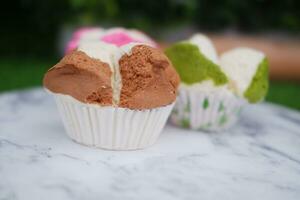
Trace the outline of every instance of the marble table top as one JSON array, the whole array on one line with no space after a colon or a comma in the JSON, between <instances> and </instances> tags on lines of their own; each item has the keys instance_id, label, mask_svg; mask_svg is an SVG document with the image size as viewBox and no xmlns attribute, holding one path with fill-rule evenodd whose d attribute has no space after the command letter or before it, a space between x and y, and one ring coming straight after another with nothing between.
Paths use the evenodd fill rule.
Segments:
<instances>
[{"instance_id":1,"label":"marble table top","mask_svg":"<svg viewBox=\"0 0 300 200\"><path fill-rule=\"evenodd\" d=\"M157 144L145 150L120 152L89 148L75 143L66 136L53 100L41 88L19 92L7 93L0 95L0 200L22 199L29 200L84 200L109 199L136 200L161 199L165 200L174 199L227 199L234 200L261 199L265 200L270 199L300 199L300 113L268 103L248 107L243 111L240 123L230 130L220 133L205 133L180 129L170 125L166 126Z\"/></svg>"}]
</instances>

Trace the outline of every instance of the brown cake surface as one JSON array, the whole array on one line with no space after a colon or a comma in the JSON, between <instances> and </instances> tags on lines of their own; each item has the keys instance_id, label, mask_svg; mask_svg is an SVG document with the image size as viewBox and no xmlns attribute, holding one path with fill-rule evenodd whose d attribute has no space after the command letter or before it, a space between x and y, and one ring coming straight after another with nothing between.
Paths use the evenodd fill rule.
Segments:
<instances>
[{"instance_id":1,"label":"brown cake surface","mask_svg":"<svg viewBox=\"0 0 300 200\"><path fill-rule=\"evenodd\" d=\"M73 51L65 56L61 61L49 70L46 74L44 78L44 86L51 91L55 93L67 94L82 102L87 103L98 103L102 105L111 105L112 99L112 93L111 80L110 78L112 73L108 64L104 63L99 60L91 58L83 52L79 51Z\"/></svg>"},{"instance_id":2,"label":"brown cake surface","mask_svg":"<svg viewBox=\"0 0 300 200\"><path fill-rule=\"evenodd\" d=\"M179 77L168 59L160 50L144 45L134 46L130 55L125 54L119 61L120 71L122 78L122 88L120 98L120 107L136 108L140 109L157 107L170 104L172 102L176 99L176 92L179 81Z\"/></svg>"},{"instance_id":3,"label":"brown cake surface","mask_svg":"<svg viewBox=\"0 0 300 200\"><path fill-rule=\"evenodd\" d=\"M117 106L125 108L136 109L149 109L164 106L170 104L175 101L177 89L179 82L179 77L168 59L160 50L144 45L137 45L132 48L130 55L124 54L118 61L120 70L122 85L120 93L120 100ZM98 59L92 58L82 51L75 50L67 55L57 64L48 71L44 78L44 86L52 92L69 95L84 103L100 104L102 106L108 106L113 105L113 94L112 81L113 73L109 64Z\"/></svg>"}]
</instances>

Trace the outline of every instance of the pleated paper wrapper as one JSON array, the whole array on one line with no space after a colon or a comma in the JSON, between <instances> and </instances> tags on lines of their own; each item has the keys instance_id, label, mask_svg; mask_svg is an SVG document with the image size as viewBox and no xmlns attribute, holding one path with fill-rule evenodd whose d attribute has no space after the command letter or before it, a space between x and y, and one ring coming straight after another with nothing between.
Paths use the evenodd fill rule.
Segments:
<instances>
[{"instance_id":1,"label":"pleated paper wrapper","mask_svg":"<svg viewBox=\"0 0 300 200\"><path fill-rule=\"evenodd\" d=\"M142 110L134 110L109 106L102 107L97 105L81 103L71 96L53 93L66 131L70 138L81 144L111 150L127 150L142 149L150 146L156 142L167 120L174 105L174 103L169 105L158 108Z\"/></svg>"},{"instance_id":2,"label":"pleated paper wrapper","mask_svg":"<svg viewBox=\"0 0 300 200\"><path fill-rule=\"evenodd\" d=\"M199 91L180 88L179 92L174 108L172 112L170 121L174 124L185 128L189 128L195 130L199 130L216 132L224 130L230 128L237 120L240 114L241 109L247 104L246 100L235 96L233 93L228 90L210 91Z\"/></svg>"}]
</instances>

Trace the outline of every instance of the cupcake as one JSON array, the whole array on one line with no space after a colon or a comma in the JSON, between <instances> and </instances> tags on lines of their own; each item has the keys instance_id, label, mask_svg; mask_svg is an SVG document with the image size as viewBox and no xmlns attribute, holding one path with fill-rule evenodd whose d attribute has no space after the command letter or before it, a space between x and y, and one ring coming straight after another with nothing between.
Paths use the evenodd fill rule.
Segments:
<instances>
[{"instance_id":1,"label":"cupcake","mask_svg":"<svg viewBox=\"0 0 300 200\"><path fill-rule=\"evenodd\" d=\"M99 41L91 43L80 43L77 49L70 52L57 64L48 71L44 78L44 87L54 96L65 127L66 131L71 138L77 142L85 145L114 150L124 150L139 149L147 147L153 144L157 139L165 124L174 104L176 98L179 81L179 77L168 59L161 51L146 44L134 43L118 46Z\"/></svg>"},{"instance_id":2,"label":"cupcake","mask_svg":"<svg viewBox=\"0 0 300 200\"><path fill-rule=\"evenodd\" d=\"M235 94L240 97L246 99L250 103L256 103L263 100L267 93L269 84L268 79L268 73L269 71L268 66L268 62L265 55L261 52L253 49L247 48L238 48L231 50L224 53L220 56L220 63L222 71L226 74L230 81L230 87Z\"/></svg>"},{"instance_id":3,"label":"cupcake","mask_svg":"<svg viewBox=\"0 0 300 200\"><path fill-rule=\"evenodd\" d=\"M153 47L158 47L157 43L152 39L148 36L142 32L134 29L114 28L108 29L104 29L96 27L90 27L86 28L81 28L74 32L74 33L71 39L68 43L66 47L66 53L67 53L77 48L80 43L99 41L100 41L118 46L122 46L133 42L138 43L142 43L147 44Z\"/></svg>"},{"instance_id":4,"label":"cupcake","mask_svg":"<svg viewBox=\"0 0 300 200\"><path fill-rule=\"evenodd\" d=\"M230 52L223 54L221 61L219 60L215 49L211 41L205 35L197 34L188 40L176 43L165 50L166 54L172 62L181 79L177 100L171 115L171 122L179 126L196 130L213 131L219 131L228 128L234 124L237 120L242 107L249 102L254 104L254 101L250 101L245 94L241 95L240 89L245 88L239 84L243 84L238 76L243 76L247 71L243 70L243 63ZM238 71L231 68L229 60L236 63L236 67L240 67ZM256 91L250 94L252 97L258 95L261 97L264 96ZM246 77L251 76L251 80L257 77L252 73ZM244 64L248 62L245 57L240 57L244 60ZM256 79L264 79L264 83L267 79L261 76ZM253 68L258 67L259 63L255 63L255 67L251 65ZM256 84L255 88L260 86Z\"/></svg>"}]
</instances>

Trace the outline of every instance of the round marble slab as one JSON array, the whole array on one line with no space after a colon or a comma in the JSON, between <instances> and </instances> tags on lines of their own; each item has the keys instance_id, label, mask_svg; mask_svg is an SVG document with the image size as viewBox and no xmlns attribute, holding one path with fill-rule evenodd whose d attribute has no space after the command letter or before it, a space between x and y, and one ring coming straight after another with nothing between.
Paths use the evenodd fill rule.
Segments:
<instances>
[{"instance_id":1,"label":"round marble slab","mask_svg":"<svg viewBox=\"0 0 300 200\"><path fill-rule=\"evenodd\" d=\"M0 199L44 200L109 199L136 200L159 199L228 199L232 200L261 199L286 199L300 199L300 113L281 107L266 103L249 107L243 111L240 122L233 129L220 133L205 133L180 129L170 125L166 126L158 142L150 148L144 150L121 152L90 148L74 143L66 135L56 109L53 99L45 93L41 88L31 90L4 94L0 95Z\"/></svg>"}]
</instances>

